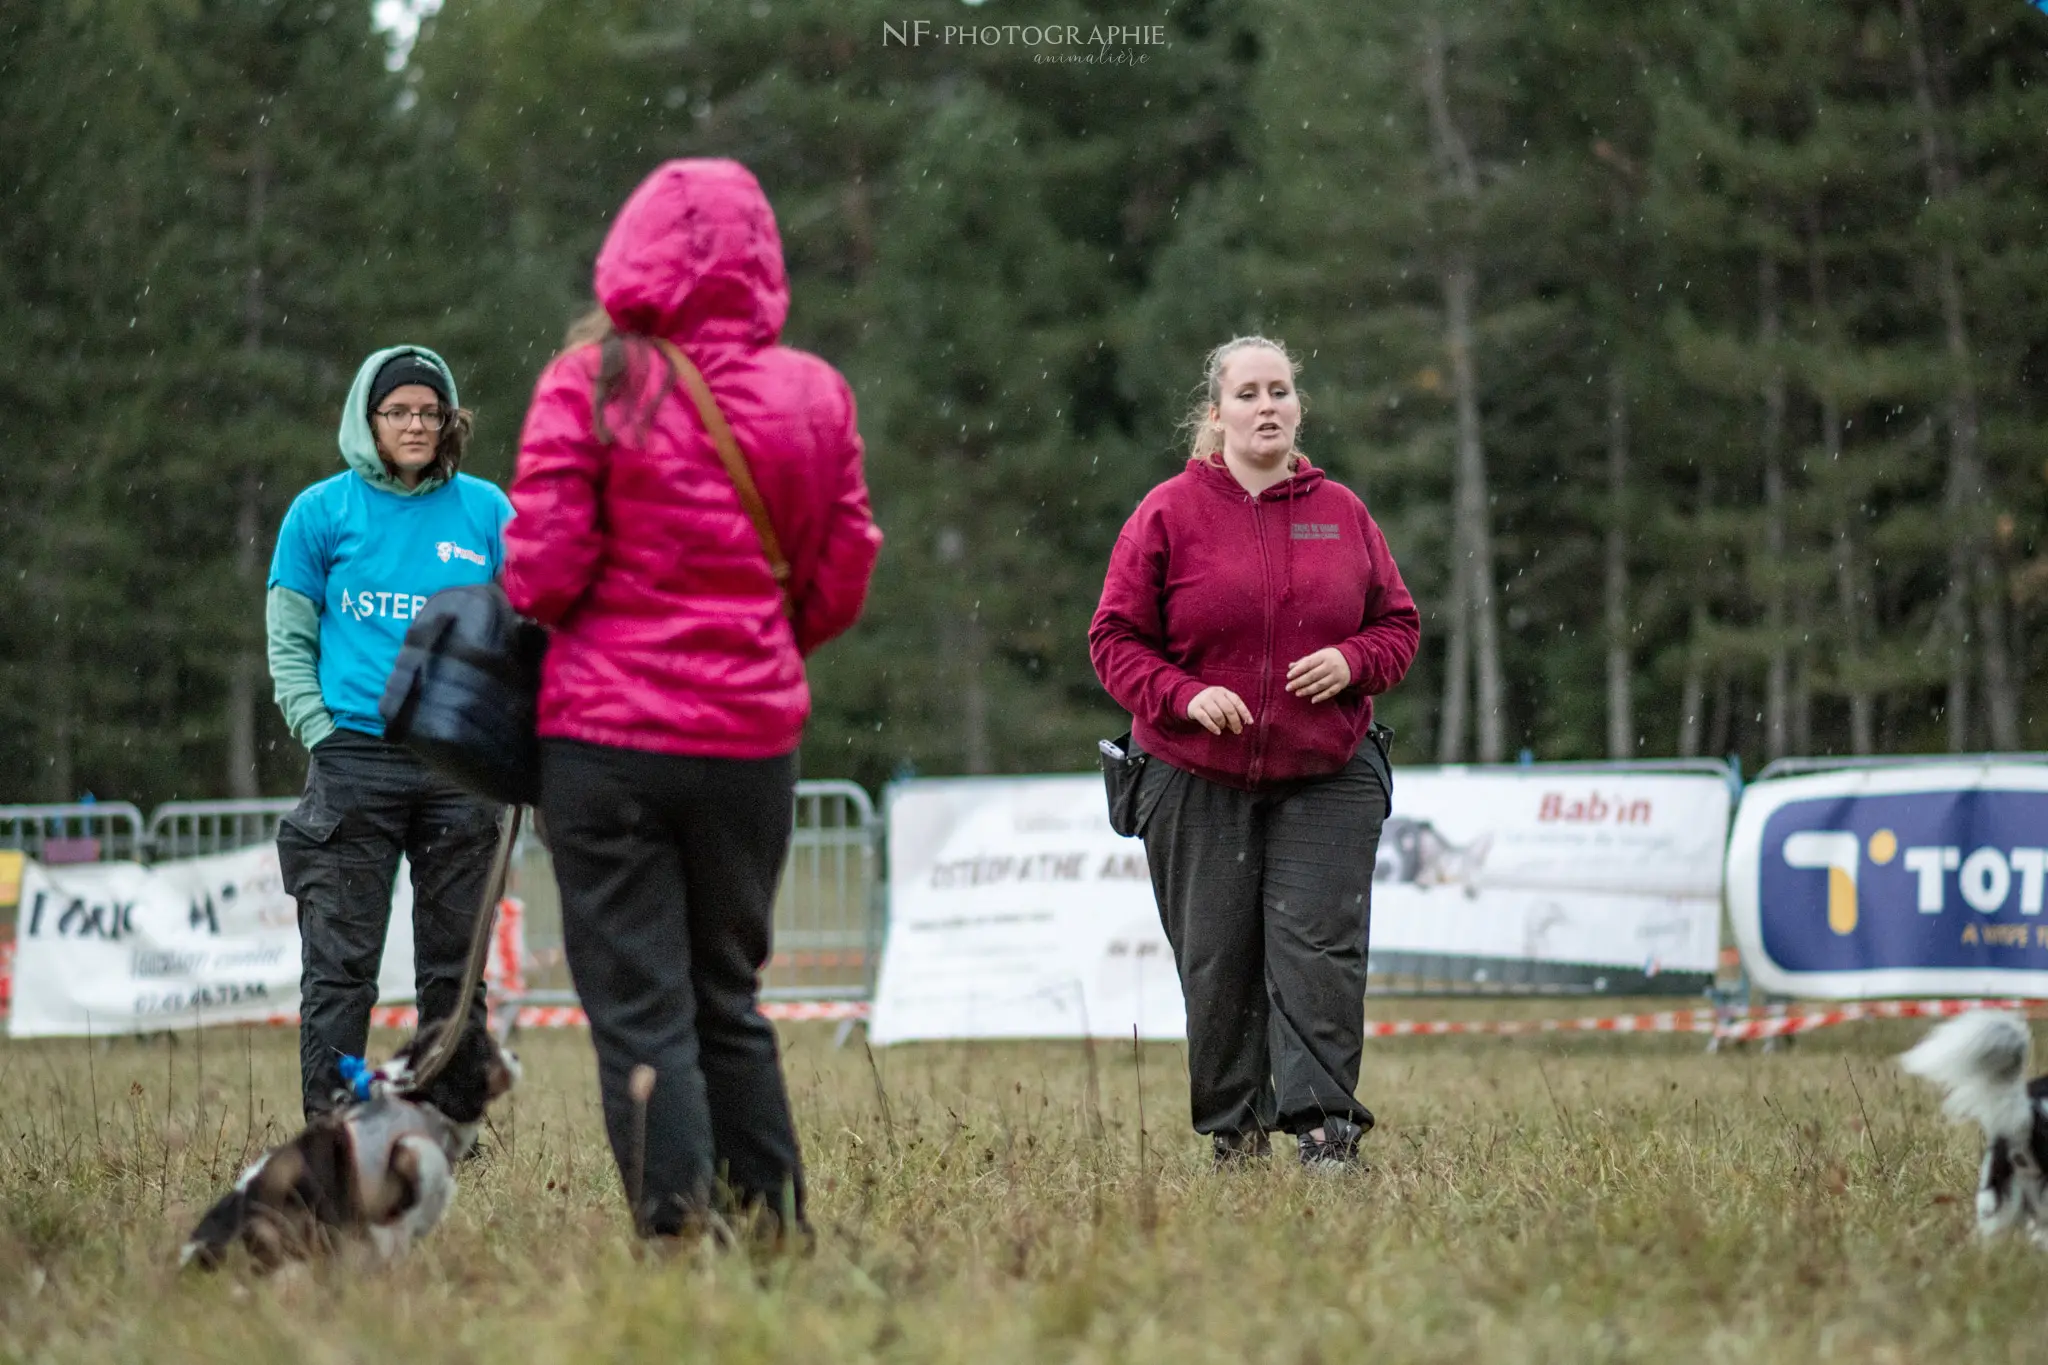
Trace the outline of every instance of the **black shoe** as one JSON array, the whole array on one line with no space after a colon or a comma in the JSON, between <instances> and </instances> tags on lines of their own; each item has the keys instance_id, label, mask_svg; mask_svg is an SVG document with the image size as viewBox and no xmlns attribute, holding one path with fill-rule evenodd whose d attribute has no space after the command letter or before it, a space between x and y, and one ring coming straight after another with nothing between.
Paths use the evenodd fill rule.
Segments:
<instances>
[{"instance_id":1,"label":"black shoe","mask_svg":"<svg viewBox=\"0 0 2048 1365\"><path fill-rule=\"evenodd\" d=\"M1239 1169L1270 1157L1270 1136L1261 1129L1248 1132L1227 1134L1212 1134L1213 1165L1216 1170Z\"/></svg>"},{"instance_id":2,"label":"black shoe","mask_svg":"<svg viewBox=\"0 0 2048 1365\"><path fill-rule=\"evenodd\" d=\"M1320 1140L1307 1133L1297 1135L1298 1155L1302 1168L1312 1170L1334 1170L1363 1168L1359 1158L1359 1146L1366 1129L1348 1119L1333 1116L1326 1119L1321 1126L1324 1135Z\"/></svg>"}]
</instances>

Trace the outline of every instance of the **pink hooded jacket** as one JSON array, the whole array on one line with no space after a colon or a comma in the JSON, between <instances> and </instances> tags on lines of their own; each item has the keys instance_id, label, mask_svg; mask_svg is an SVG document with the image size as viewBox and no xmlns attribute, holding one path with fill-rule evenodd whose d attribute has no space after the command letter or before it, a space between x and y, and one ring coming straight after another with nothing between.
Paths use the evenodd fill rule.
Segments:
<instances>
[{"instance_id":1,"label":"pink hooded jacket","mask_svg":"<svg viewBox=\"0 0 2048 1365\"><path fill-rule=\"evenodd\" d=\"M593 434L593 386L601 350L584 345L553 360L538 381L522 437L505 540L505 587L515 606L553 630L540 699L540 734L666 754L765 759L795 750L811 705L802 658L856 621L882 539L871 518L852 394L843 377L819 358L776 344L789 307L788 284L773 213L754 175L732 160L678 160L665 163L638 187L615 220L595 266L596 296L628 343L629 374L604 412L609 444ZM792 569L794 616L787 615L763 548L691 400L652 347L633 335L668 337L698 365L748 460Z\"/></svg>"}]
</instances>

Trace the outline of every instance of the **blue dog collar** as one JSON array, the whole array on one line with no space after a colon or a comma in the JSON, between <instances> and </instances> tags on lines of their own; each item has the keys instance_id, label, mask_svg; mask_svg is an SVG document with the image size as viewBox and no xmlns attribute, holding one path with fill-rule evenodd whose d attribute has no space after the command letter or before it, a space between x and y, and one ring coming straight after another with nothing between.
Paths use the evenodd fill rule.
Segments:
<instances>
[{"instance_id":1,"label":"blue dog collar","mask_svg":"<svg viewBox=\"0 0 2048 1365\"><path fill-rule=\"evenodd\" d=\"M371 1097L371 1081L374 1073L365 1058L343 1055L339 1060L339 1071L350 1093L359 1101L368 1101Z\"/></svg>"}]
</instances>

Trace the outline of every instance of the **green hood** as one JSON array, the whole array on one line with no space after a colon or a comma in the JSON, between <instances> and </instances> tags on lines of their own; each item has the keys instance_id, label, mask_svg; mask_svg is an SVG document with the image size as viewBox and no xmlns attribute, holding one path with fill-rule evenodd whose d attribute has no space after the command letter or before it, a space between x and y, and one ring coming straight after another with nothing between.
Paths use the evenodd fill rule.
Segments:
<instances>
[{"instance_id":1,"label":"green hood","mask_svg":"<svg viewBox=\"0 0 2048 1365\"><path fill-rule=\"evenodd\" d=\"M411 489L387 472L375 441L368 410L369 390L380 368L394 357L411 354L438 368L447 385L449 405L459 407L459 398L453 375L445 361L432 350L417 345L402 345L375 351L360 366L345 403L338 430L338 446L347 465L376 488L403 496L427 494L445 481L430 476Z\"/></svg>"}]
</instances>

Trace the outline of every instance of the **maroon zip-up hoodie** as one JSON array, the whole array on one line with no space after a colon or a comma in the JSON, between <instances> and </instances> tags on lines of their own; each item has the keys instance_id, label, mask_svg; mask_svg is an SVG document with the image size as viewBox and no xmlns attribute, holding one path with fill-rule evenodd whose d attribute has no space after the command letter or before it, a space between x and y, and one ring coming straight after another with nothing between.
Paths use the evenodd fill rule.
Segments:
<instances>
[{"instance_id":1,"label":"maroon zip-up hoodie","mask_svg":"<svg viewBox=\"0 0 2048 1365\"><path fill-rule=\"evenodd\" d=\"M1153 489L1129 518L1115 546L1089 636L1093 666L1109 694L1133 715L1135 743L1145 752L1212 782L1247 790L1339 772L1355 754L1372 719L1372 697L1395 686L1413 662L1419 642L1419 615L1381 532L1359 497L1300 458L1293 474L1254 498L1215 456L1190 460L1184 471ZM1286 691L1290 662L1332 645L1344 653L1353 681L1333 699L1315 705ZM1230 688L1244 700L1256 722L1241 734L1213 735L1185 714L1192 697L1212 684Z\"/></svg>"}]
</instances>

